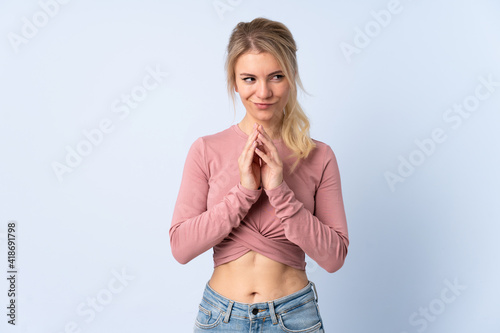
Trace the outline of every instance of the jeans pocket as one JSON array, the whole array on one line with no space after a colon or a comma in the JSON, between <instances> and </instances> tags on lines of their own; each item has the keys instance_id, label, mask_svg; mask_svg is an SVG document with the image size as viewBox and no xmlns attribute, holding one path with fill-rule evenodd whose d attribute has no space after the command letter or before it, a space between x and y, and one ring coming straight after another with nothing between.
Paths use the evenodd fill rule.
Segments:
<instances>
[{"instance_id":1,"label":"jeans pocket","mask_svg":"<svg viewBox=\"0 0 500 333\"><path fill-rule=\"evenodd\" d=\"M311 300L289 311L282 313L278 316L280 328L285 332L294 333L298 332L303 333L308 333L319 332L322 325L321 319L314 299Z\"/></svg>"},{"instance_id":2,"label":"jeans pocket","mask_svg":"<svg viewBox=\"0 0 500 333\"><path fill-rule=\"evenodd\" d=\"M221 323L222 319L222 311L212 305L204 300L199 304L199 310L197 316L195 320L195 324L198 328L205 329L212 329L216 327Z\"/></svg>"}]
</instances>

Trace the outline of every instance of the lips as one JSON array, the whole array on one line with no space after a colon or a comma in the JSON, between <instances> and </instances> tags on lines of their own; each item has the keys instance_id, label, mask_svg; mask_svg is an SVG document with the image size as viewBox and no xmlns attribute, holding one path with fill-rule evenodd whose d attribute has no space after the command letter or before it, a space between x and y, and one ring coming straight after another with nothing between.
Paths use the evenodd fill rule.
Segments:
<instances>
[{"instance_id":1,"label":"lips","mask_svg":"<svg viewBox=\"0 0 500 333\"><path fill-rule=\"evenodd\" d=\"M272 106L274 104L272 103L254 103L258 109L266 109Z\"/></svg>"}]
</instances>

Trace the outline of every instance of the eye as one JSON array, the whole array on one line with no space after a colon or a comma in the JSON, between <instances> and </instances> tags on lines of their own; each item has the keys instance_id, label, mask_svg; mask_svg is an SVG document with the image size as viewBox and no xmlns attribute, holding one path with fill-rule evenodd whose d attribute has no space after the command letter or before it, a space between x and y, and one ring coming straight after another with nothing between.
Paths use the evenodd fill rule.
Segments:
<instances>
[{"instance_id":1,"label":"eye","mask_svg":"<svg viewBox=\"0 0 500 333\"><path fill-rule=\"evenodd\" d=\"M253 81L251 80L254 80L254 78L250 77L245 77L247 78L243 78L242 80L249 83Z\"/></svg>"},{"instance_id":2,"label":"eye","mask_svg":"<svg viewBox=\"0 0 500 333\"><path fill-rule=\"evenodd\" d=\"M284 75L282 75L278 74L278 75L273 76L273 78L277 78L277 80L280 80L284 78Z\"/></svg>"}]
</instances>

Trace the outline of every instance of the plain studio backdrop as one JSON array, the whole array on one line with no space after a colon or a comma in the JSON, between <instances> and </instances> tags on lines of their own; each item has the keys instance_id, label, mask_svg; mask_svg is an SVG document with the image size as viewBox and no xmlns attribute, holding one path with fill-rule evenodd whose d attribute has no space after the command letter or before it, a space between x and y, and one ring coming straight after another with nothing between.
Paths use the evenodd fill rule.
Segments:
<instances>
[{"instance_id":1,"label":"plain studio backdrop","mask_svg":"<svg viewBox=\"0 0 500 333\"><path fill-rule=\"evenodd\" d=\"M316 284L326 332L358 333L469 332L493 333L500 331L499 255L500 179L498 175L500 133L500 4L494 0L434 1L427 0L339 1L252 1L230 0L174 1L121 1L3 0L0 5L0 260L1 264L0 301L0 332L191 332L203 289L213 270L212 249L182 266L171 255L168 233L187 151L196 138L221 131L240 121L245 113L240 101L235 115L225 89L224 57L229 36L236 23L261 16L286 23L297 41L299 71L308 94L299 93L299 99L311 121L311 136L330 145L338 158L351 244L345 266L330 275L307 256L307 275ZM9 222L15 231L15 273L8 273Z\"/></svg>"}]
</instances>

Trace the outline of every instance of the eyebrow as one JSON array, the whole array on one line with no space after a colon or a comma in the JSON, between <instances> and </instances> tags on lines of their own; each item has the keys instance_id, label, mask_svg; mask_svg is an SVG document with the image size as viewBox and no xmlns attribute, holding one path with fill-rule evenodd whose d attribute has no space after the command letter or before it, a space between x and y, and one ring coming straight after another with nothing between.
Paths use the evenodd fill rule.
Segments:
<instances>
[{"instance_id":1,"label":"eyebrow","mask_svg":"<svg viewBox=\"0 0 500 333\"><path fill-rule=\"evenodd\" d=\"M275 71L267 75L269 76L281 73L282 75L283 73L283 71L281 70L277 70L279 71ZM254 74L244 73L240 73L240 76L255 76Z\"/></svg>"}]
</instances>

